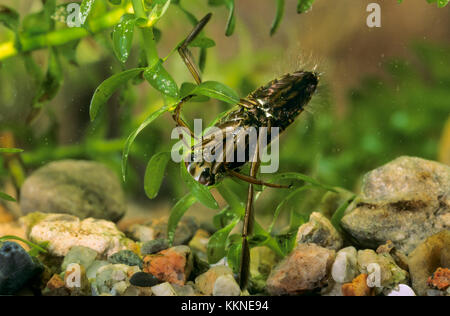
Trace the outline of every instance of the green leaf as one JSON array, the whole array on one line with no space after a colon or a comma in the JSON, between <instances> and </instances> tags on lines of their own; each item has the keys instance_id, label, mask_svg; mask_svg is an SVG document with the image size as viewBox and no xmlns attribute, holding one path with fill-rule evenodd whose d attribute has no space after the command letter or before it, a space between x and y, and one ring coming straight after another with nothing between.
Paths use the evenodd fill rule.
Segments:
<instances>
[{"instance_id":1,"label":"green leaf","mask_svg":"<svg viewBox=\"0 0 450 316\"><path fill-rule=\"evenodd\" d=\"M231 222L235 219L237 218L235 213L233 212L229 206L227 206L227 207L213 217L213 224L217 229L221 229L225 227Z\"/></svg>"},{"instance_id":2,"label":"green leaf","mask_svg":"<svg viewBox=\"0 0 450 316\"><path fill-rule=\"evenodd\" d=\"M151 199L155 198L159 191L164 175L167 164L171 157L171 152L161 152L154 155L150 160L147 166L144 179L144 188L147 196Z\"/></svg>"},{"instance_id":3,"label":"green leaf","mask_svg":"<svg viewBox=\"0 0 450 316\"><path fill-rule=\"evenodd\" d=\"M194 47L206 48L210 48L216 46L216 44L214 40L205 36L201 36L194 39L189 45L189 46Z\"/></svg>"},{"instance_id":4,"label":"green leaf","mask_svg":"<svg viewBox=\"0 0 450 316\"><path fill-rule=\"evenodd\" d=\"M305 185L305 186L295 189L293 192L289 193L287 197L278 205L273 216L272 222L268 230L269 233L271 233L278 217L286 203L287 203L295 196L299 193L303 191L311 188L312 186Z\"/></svg>"},{"instance_id":5,"label":"green leaf","mask_svg":"<svg viewBox=\"0 0 450 316\"><path fill-rule=\"evenodd\" d=\"M233 243L228 249L227 256L227 261L230 267L233 271L235 274L239 273L241 259L242 247L242 238L240 238L238 242Z\"/></svg>"},{"instance_id":6,"label":"green leaf","mask_svg":"<svg viewBox=\"0 0 450 316\"><path fill-rule=\"evenodd\" d=\"M212 264L216 263L224 257L226 256L226 241L229 235L235 226L236 226L240 219L237 218L230 223L230 224L214 233L210 238L208 244L207 249L208 263Z\"/></svg>"},{"instance_id":7,"label":"green leaf","mask_svg":"<svg viewBox=\"0 0 450 316\"><path fill-rule=\"evenodd\" d=\"M208 4L211 6L226 6L229 12L229 14L226 27L226 36L230 36L234 33L236 21L235 14L235 1L233 0L208 0Z\"/></svg>"},{"instance_id":8,"label":"green leaf","mask_svg":"<svg viewBox=\"0 0 450 316\"><path fill-rule=\"evenodd\" d=\"M153 122L156 119L164 113L168 111L169 107L170 106L165 106L150 115L141 125L130 134L126 141L123 152L122 157L122 176L124 181L126 181L127 169L127 163L129 154L133 143L136 138L140 133L140 132Z\"/></svg>"},{"instance_id":9,"label":"green leaf","mask_svg":"<svg viewBox=\"0 0 450 316\"><path fill-rule=\"evenodd\" d=\"M309 10L310 10L314 2L314 0L298 0L297 11L297 13L302 14L300 13L304 13Z\"/></svg>"},{"instance_id":10,"label":"green leaf","mask_svg":"<svg viewBox=\"0 0 450 316\"><path fill-rule=\"evenodd\" d=\"M39 252L47 253L47 250L40 246L29 241L16 236L8 235L0 237L0 242L10 240L15 240L20 241L26 244L32 248L32 250L36 250Z\"/></svg>"},{"instance_id":11,"label":"green leaf","mask_svg":"<svg viewBox=\"0 0 450 316\"><path fill-rule=\"evenodd\" d=\"M5 193L1 192L0 193L0 199L1 199L12 202L17 202L17 200L9 195Z\"/></svg>"},{"instance_id":12,"label":"green leaf","mask_svg":"<svg viewBox=\"0 0 450 316\"><path fill-rule=\"evenodd\" d=\"M172 246L175 235L176 228L179 222L186 212L193 204L197 202L197 199L190 193L179 200L173 208L172 208L168 222L168 229L167 234L170 246L171 244Z\"/></svg>"},{"instance_id":13,"label":"green leaf","mask_svg":"<svg viewBox=\"0 0 450 316\"><path fill-rule=\"evenodd\" d=\"M213 81L206 81L197 86L192 92L192 94L208 96L209 97L223 101L227 103L233 104L237 104L240 100L239 96L234 90L227 86L219 82Z\"/></svg>"},{"instance_id":14,"label":"green leaf","mask_svg":"<svg viewBox=\"0 0 450 316\"><path fill-rule=\"evenodd\" d=\"M274 176L272 179L273 182L277 182L281 180L285 180L290 179L303 181L311 184L326 190L328 191L337 192L332 186L330 186L323 184L316 180L306 175L300 173L296 173L290 172L292 173L282 173Z\"/></svg>"},{"instance_id":15,"label":"green leaf","mask_svg":"<svg viewBox=\"0 0 450 316\"><path fill-rule=\"evenodd\" d=\"M147 26L152 26L156 24L162 17L165 14L171 3L171 0L155 0L153 1L154 5L150 14L149 19L149 25Z\"/></svg>"},{"instance_id":16,"label":"green leaf","mask_svg":"<svg viewBox=\"0 0 450 316\"><path fill-rule=\"evenodd\" d=\"M175 81L171 76L165 69L159 60L155 65L146 69L144 73L144 78L157 90L164 94L174 98L178 98L179 94L177 85Z\"/></svg>"},{"instance_id":17,"label":"green leaf","mask_svg":"<svg viewBox=\"0 0 450 316\"><path fill-rule=\"evenodd\" d=\"M24 151L23 149L13 148L0 148L0 153L20 153Z\"/></svg>"},{"instance_id":18,"label":"green leaf","mask_svg":"<svg viewBox=\"0 0 450 316\"><path fill-rule=\"evenodd\" d=\"M114 5L120 5L121 4L121 0L109 0L110 3Z\"/></svg>"},{"instance_id":19,"label":"green leaf","mask_svg":"<svg viewBox=\"0 0 450 316\"><path fill-rule=\"evenodd\" d=\"M229 206L229 212L233 213L235 217L241 218L244 216L245 212L245 206L239 198L227 185L225 181L224 180L217 188L217 189Z\"/></svg>"},{"instance_id":20,"label":"green leaf","mask_svg":"<svg viewBox=\"0 0 450 316\"><path fill-rule=\"evenodd\" d=\"M134 68L114 75L104 81L95 91L92 99L90 105L90 115L91 121L94 121L99 111L110 98L115 91L129 80L134 78L144 71L144 68Z\"/></svg>"},{"instance_id":21,"label":"green leaf","mask_svg":"<svg viewBox=\"0 0 450 316\"><path fill-rule=\"evenodd\" d=\"M95 0L83 0L80 7L80 14L81 24L84 24L86 21L92 8L95 3Z\"/></svg>"},{"instance_id":22,"label":"green leaf","mask_svg":"<svg viewBox=\"0 0 450 316\"><path fill-rule=\"evenodd\" d=\"M196 181L188 172L185 163L181 161L180 166L181 172L181 176L184 181L190 189L192 194L196 197L198 201L209 208L214 209L218 209L219 207L218 203L214 198L207 186L205 186Z\"/></svg>"},{"instance_id":23,"label":"green leaf","mask_svg":"<svg viewBox=\"0 0 450 316\"><path fill-rule=\"evenodd\" d=\"M196 89L197 85L190 82L183 82L180 88L180 99L182 99L192 94L192 92ZM200 95L201 96L195 96L189 100L192 102L205 102L211 99L209 97Z\"/></svg>"},{"instance_id":24,"label":"green leaf","mask_svg":"<svg viewBox=\"0 0 450 316\"><path fill-rule=\"evenodd\" d=\"M0 5L0 24L2 24L6 27L14 31L15 32L17 32L19 24L19 14L14 10L6 6L2 5Z\"/></svg>"},{"instance_id":25,"label":"green leaf","mask_svg":"<svg viewBox=\"0 0 450 316\"><path fill-rule=\"evenodd\" d=\"M57 50L54 48L49 48L49 62L47 72L45 77L34 99L34 106L38 108L45 102L53 99L56 95L60 88L62 84L63 78L63 73L62 68Z\"/></svg>"},{"instance_id":26,"label":"green leaf","mask_svg":"<svg viewBox=\"0 0 450 316\"><path fill-rule=\"evenodd\" d=\"M274 35L278 28L280 24L284 14L285 4L285 0L276 0L277 7L276 12L276 16L273 22L271 27L270 34L271 36Z\"/></svg>"},{"instance_id":27,"label":"green leaf","mask_svg":"<svg viewBox=\"0 0 450 316\"><path fill-rule=\"evenodd\" d=\"M226 6L227 6L229 11L229 15L226 28L226 32L225 34L226 36L230 36L234 33L236 21L235 14L235 1L233 0L226 0Z\"/></svg>"},{"instance_id":28,"label":"green leaf","mask_svg":"<svg viewBox=\"0 0 450 316\"><path fill-rule=\"evenodd\" d=\"M122 17L120 22L114 27L113 34L113 38L114 50L116 55L120 62L124 63L128 60L132 46L135 24L135 19L134 15L130 14L126 14L122 16Z\"/></svg>"},{"instance_id":29,"label":"green leaf","mask_svg":"<svg viewBox=\"0 0 450 316\"><path fill-rule=\"evenodd\" d=\"M345 214L345 212L348 207L353 201L356 197L356 195L353 196L345 202L336 210L331 219L331 222L336 229L341 232L342 232L342 229L340 223Z\"/></svg>"}]
</instances>

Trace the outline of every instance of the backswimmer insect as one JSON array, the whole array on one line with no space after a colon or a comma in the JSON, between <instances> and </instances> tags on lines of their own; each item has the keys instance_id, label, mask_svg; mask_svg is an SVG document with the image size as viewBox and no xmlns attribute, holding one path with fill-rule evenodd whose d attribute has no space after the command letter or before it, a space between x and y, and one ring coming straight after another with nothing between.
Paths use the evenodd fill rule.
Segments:
<instances>
[{"instance_id":1,"label":"backswimmer insect","mask_svg":"<svg viewBox=\"0 0 450 316\"><path fill-rule=\"evenodd\" d=\"M297 116L302 113L314 94L319 82L319 75L313 72L303 71L297 71L274 80L252 92L245 98L241 99L239 103L215 124L215 127L223 131L227 130L236 131L233 135L232 144L224 144L225 151L222 156L236 156L236 144L248 135L244 132L249 128L278 127L281 132L294 122ZM209 186L216 184L224 176L236 177L249 183L242 236L242 249L239 282L242 289L246 288L249 275L250 252L248 238L252 234L254 211L253 213L254 185L262 185L277 188L290 188L286 186L264 182L256 178L260 166L260 162L257 156L261 148L256 147L251 151L249 142L245 138L245 160L240 162L228 162L227 158L219 161L196 161L192 159L186 165L188 171L196 181L204 185ZM179 47L178 52L198 85L202 82L200 74L194 62L188 46L198 35L210 20L212 14L207 14L195 27ZM182 105L195 96L189 95L179 102L173 114L173 118L179 127L189 128L181 118ZM192 147L192 155L199 148L215 147L217 141L206 135L201 143ZM239 172L245 163L250 163L250 174L246 175ZM221 138L220 142L229 142L229 139Z\"/></svg>"}]
</instances>

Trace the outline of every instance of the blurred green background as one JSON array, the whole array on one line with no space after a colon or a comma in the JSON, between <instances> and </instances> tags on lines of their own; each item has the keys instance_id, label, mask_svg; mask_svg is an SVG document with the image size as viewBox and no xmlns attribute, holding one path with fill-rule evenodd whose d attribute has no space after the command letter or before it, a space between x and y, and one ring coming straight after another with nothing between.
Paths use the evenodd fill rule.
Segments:
<instances>
[{"instance_id":1,"label":"blurred green background","mask_svg":"<svg viewBox=\"0 0 450 316\"><path fill-rule=\"evenodd\" d=\"M382 28L366 27L366 5L372 1L339 0L339 4L324 0L317 0L312 11L300 15L296 14L296 0L287 0L284 18L276 34L270 37L270 27L275 14L275 0L236 0L236 30L233 36L227 38L224 33L228 13L224 7L209 7L206 0L188 0L184 4L198 19L210 11L214 14L206 29L206 34L215 40L217 45L209 50L203 79L224 82L244 96L259 86L287 72L317 67L317 71L323 73L320 87L307 112L281 136L280 170L306 173L325 183L357 192L363 174L401 155L411 155L450 163L449 131L443 128L450 117L450 7L438 8L421 0L410 0L398 5L396 1L377 1L382 6ZM93 123L89 122L89 104L94 91L102 81L123 68L110 49L111 39L110 30L82 40L77 47L66 45L73 54L73 60L63 59L63 85L54 99L44 105L42 111L31 124L26 123L36 94L36 84L28 72L23 58L13 57L1 62L0 77L0 142L25 149L21 158L27 174L50 161L69 158L90 159L104 162L120 174L121 152L126 137L151 112L162 106L164 100L146 82L125 87L110 100L100 118ZM143 188L143 178L146 164L153 154L170 148L170 133L174 125L170 116L166 114L143 132L137 139L130 156L129 179L124 185L129 197L131 211L138 208L141 216L165 213L186 191L175 164L170 165L160 193L155 200L147 200ZM188 34L192 26L178 7L172 5L157 26L163 32L158 48L160 56L166 56L174 46ZM209 121L230 106L211 99L208 103L189 103L184 114L188 119L201 118ZM15 8L23 16L42 10L42 2L37 0L0 0L0 4ZM166 68L179 84L192 79L180 58L174 54L167 62ZM286 193L267 190L257 206L258 214L270 214ZM308 192L293 201L293 205L306 213L312 212L321 193ZM0 178L5 188L11 192L11 180L6 161L1 161ZM44 70L47 66L48 50L37 50L31 56ZM131 57L126 65L129 69L137 64L140 54L136 40ZM0 25L0 43L11 40L13 34ZM212 213L200 206L191 212Z\"/></svg>"}]
</instances>

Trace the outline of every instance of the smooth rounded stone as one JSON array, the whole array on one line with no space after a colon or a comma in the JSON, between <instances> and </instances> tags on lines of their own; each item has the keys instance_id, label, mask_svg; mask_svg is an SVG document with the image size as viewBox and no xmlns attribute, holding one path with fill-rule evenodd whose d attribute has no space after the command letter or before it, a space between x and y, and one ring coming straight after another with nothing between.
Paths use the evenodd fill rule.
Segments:
<instances>
[{"instance_id":1,"label":"smooth rounded stone","mask_svg":"<svg viewBox=\"0 0 450 316\"><path fill-rule=\"evenodd\" d=\"M152 287L161 283L161 281L157 278L151 274L143 272L137 272L131 277L130 282L133 285L139 287Z\"/></svg>"},{"instance_id":2,"label":"smooth rounded stone","mask_svg":"<svg viewBox=\"0 0 450 316\"><path fill-rule=\"evenodd\" d=\"M123 296L152 296L153 293L152 292L151 288L147 287L140 287L132 285L128 287L122 295Z\"/></svg>"},{"instance_id":3,"label":"smooth rounded stone","mask_svg":"<svg viewBox=\"0 0 450 316\"><path fill-rule=\"evenodd\" d=\"M147 223L142 225L140 224L132 225L127 231L127 235L134 240L142 242L145 242L157 239L167 239L167 233L168 217L163 217L161 218L152 220ZM198 224L194 217L187 216L182 218L178 225L176 230L173 244L176 246L179 245L186 245L192 238L198 229Z\"/></svg>"},{"instance_id":4,"label":"smooth rounded stone","mask_svg":"<svg viewBox=\"0 0 450 316\"><path fill-rule=\"evenodd\" d=\"M169 248L169 244L167 240L168 239L154 239L156 240L152 240L142 243L141 248L141 255L143 255L143 256L157 253L161 251Z\"/></svg>"},{"instance_id":5,"label":"smooth rounded stone","mask_svg":"<svg viewBox=\"0 0 450 316\"><path fill-rule=\"evenodd\" d=\"M69 251L65 257L61 266L61 268L64 272L69 264L76 263L82 265L86 269L88 269L98 256L98 253L93 249L81 246L73 246Z\"/></svg>"},{"instance_id":6,"label":"smooth rounded stone","mask_svg":"<svg viewBox=\"0 0 450 316\"><path fill-rule=\"evenodd\" d=\"M90 265L86 272L87 276L88 279L91 280L96 278L97 272L101 267L111 264L107 261L97 260Z\"/></svg>"},{"instance_id":7,"label":"smooth rounded stone","mask_svg":"<svg viewBox=\"0 0 450 316\"><path fill-rule=\"evenodd\" d=\"M158 278L159 280L182 286L186 283L193 268L193 257L190 248L187 246L176 246L162 251L156 254L144 257L144 266L143 271L151 274Z\"/></svg>"},{"instance_id":8,"label":"smooth rounded stone","mask_svg":"<svg viewBox=\"0 0 450 316\"><path fill-rule=\"evenodd\" d=\"M138 266L141 270L143 267L143 262L139 256L133 252L129 250L122 250L112 255L108 258L108 262L109 262L113 264L124 264L130 266Z\"/></svg>"},{"instance_id":9,"label":"smooth rounded stone","mask_svg":"<svg viewBox=\"0 0 450 316\"><path fill-rule=\"evenodd\" d=\"M439 268L450 268L450 231L444 231L432 236L418 246L409 256L409 269L413 288L418 295L422 296L427 295L427 291L430 289L427 283L428 278Z\"/></svg>"},{"instance_id":10,"label":"smooth rounded stone","mask_svg":"<svg viewBox=\"0 0 450 316\"><path fill-rule=\"evenodd\" d=\"M332 276L334 280L338 283L347 283L352 281L358 274L357 250L353 247L348 247L341 250L337 253L336 258L332 266Z\"/></svg>"},{"instance_id":11,"label":"smooth rounded stone","mask_svg":"<svg viewBox=\"0 0 450 316\"><path fill-rule=\"evenodd\" d=\"M104 219L116 222L122 218L126 211L125 197L117 175L103 164L92 161L62 160L50 163L39 169L26 179L21 189L20 207L24 215L34 212L53 213L63 213L73 215L83 219L91 217L100 219Z\"/></svg>"},{"instance_id":12,"label":"smooth rounded stone","mask_svg":"<svg viewBox=\"0 0 450 316\"><path fill-rule=\"evenodd\" d=\"M399 284L398 287L393 289L389 291L384 295L388 296L416 296L413 290L408 286L404 284Z\"/></svg>"},{"instance_id":13,"label":"smooth rounded stone","mask_svg":"<svg viewBox=\"0 0 450 316\"><path fill-rule=\"evenodd\" d=\"M408 276L408 272L400 268L390 254L386 253L377 254L376 252L370 249L358 251L358 265L360 273L368 275L369 282L370 287L377 288L377 293L384 289L393 289L401 283L406 283Z\"/></svg>"},{"instance_id":14,"label":"smooth rounded stone","mask_svg":"<svg viewBox=\"0 0 450 316\"><path fill-rule=\"evenodd\" d=\"M179 296L197 296L197 294L192 284L187 284L183 286L175 285L177 284L172 284L172 286L174 289L178 297Z\"/></svg>"},{"instance_id":15,"label":"smooth rounded stone","mask_svg":"<svg viewBox=\"0 0 450 316\"><path fill-rule=\"evenodd\" d=\"M209 296L213 295L215 284L219 277L225 276L229 276L233 277L233 272L229 267L221 265L223 266L216 266L211 268L206 272L198 276L195 280L195 284L198 290L203 294Z\"/></svg>"},{"instance_id":16,"label":"smooth rounded stone","mask_svg":"<svg viewBox=\"0 0 450 316\"><path fill-rule=\"evenodd\" d=\"M140 272L139 268L135 266L131 267L123 264L109 264L98 269L95 281L92 284L92 288L94 293L98 295L107 294L115 296L119 296L124 294L128 287L131 285L129 281L130 277L136 273Z\"/></svg>"},{"instance_id":17,"label":"smooth rounded stone","mask_svg":"<svg viewBox=\"0 0 450 316\"><path fill-rule=\"evenodd\" d=\"M437 162L411 157L401 157L385 165L366 174L364 178L361 197L347 211L341 222L343 228L363 246L369 248L375 248L391 240L399 251L408 254L412 251L423 241L428 237L441 231L450 229L450 167Z\"/></svg>"},{"instance_id":18,"label":"smooth rounded stone","mask_svg":"<svg viewBox=\"0 0 450 316\"><path fill-rule=\"evenodd\" d=\"M240 296L241 290L238 284L235 279L232 275L226 274L228 275L225 275L219 276L214 284L213 292L213 296Z\"/></svg>"},{"instance_id":19,"label":"smooth rounded stone","mask_svg":"<svg viewBox=\"0 0 450 316\"><path fill-rule=\"evenodd\" d=\"M302 243L313 243L328 249L337 250L341 249L343 245L343 239L335 228L327 218L322 214L317 212L313 212L310 216L309 222L302 225L299 229L297 235L297 242L301 244Z\"/></svg>"},{"instance_id":20,"label":"smooth rounded stone","mask_svg":"<svg viewBox=\"0 0 450 316\"><path fill-rule=\"evenodd\" d=\"M12 295L19 291L27 282L39 272L39 268L33 261L27 252L17 243L6 241L1 244L0 253L0 295Z\"/></svg>"},{"instance_id":21,"label":"smooth rounded stone","mask_svg":"<svg viewBox=\"0 0 450 316\"><path fill-rule=\"evenodd\" d=\"M275 266L267 281L267 289L270 295L296 295L322 288L328 284L328 280L330 276L331 267L335 257L335 251L318 246L314 244L299 244L288 257Z\"/></svg>"},{"instance_id":22,"label":"smooth rounded stone","mask_svg":"<svg viewBox=\"0 0 450 316\"><path fill-rule=\"evenodd\" d=\"M137 249L136 244L131 240L125 237L123 233L119 231L114 223L108 221L90 218L81 221L78 217L65 214L54 214L33 213L21 218L21 222L26 226L28 233L28 238L32 241L36 243L48 242L48 249L50 254L54 256L65 257L74 246L81 246L93 249L98 253L100 258L106 258L122 250L132 250Z\"/></svg>"},{"instance_id":23,"label":"smooth rounded stone","mask_svg":"<svg viewBox=\"0 0 450 316\"><path fill-rule=\"evenodd\" d=\"M166 282L164 282L151 288L152 291L154 296L177 296L176 290L173 287L170 283Z\"/></svg>"},{"instance_id":24,"label":"smooth rounded stone","mask_svg":"<svg viewBox=\"0 0 450 316\"><path fill-rule=\"evenodd\" d=\"M195 234L189 243L190 248L198 253L198 255L202 257L202 259L206 259L207 247L209 241L210 235L208 232L202 229L199 229Z\"/></svg>"}]
</instances>

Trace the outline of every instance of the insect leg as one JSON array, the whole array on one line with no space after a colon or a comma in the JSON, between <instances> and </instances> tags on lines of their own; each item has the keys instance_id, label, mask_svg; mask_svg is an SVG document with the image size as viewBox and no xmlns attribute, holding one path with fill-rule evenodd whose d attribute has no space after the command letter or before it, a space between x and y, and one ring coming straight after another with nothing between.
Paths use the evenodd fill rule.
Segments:
<instances>
[{"instance_id":1,"label":"insect leg","mask_svg":"<svg viewBox=\"0 0 450 316\"><path fill-rule=\"evenodd\" d=\"M242 247L240 267L239 276L239 284L242 290L245 290L247 286L250 273L250 248L249 246L248 237L252 234L254 221L254 211L253 207L254 197L254 184L250 182L249 187L247 201L244 220L244 224L242 234ZM250 177L255 177L258 171L260 164L259 158L255 161L251 163ZM258 147L255 154L258 155Z\"/></svg>"},{"instance_id":2,"label":"insect leg","mask_svg":"<svg viewBox=\"0 0 450 316\"><path fill-rule=\"evenodd\" d=\"M192 54L188 48L189 44L196 38L206 25L209 21L212 15L213 14L209 13L196 25L192 31L182 43L178 48L178 51L182 59L186 65L193 77L197 84L199 84L202 82L200 72L197 67L193 59Z\"/></svg>"},{"instance_id":3,"label":"insect leg","mask_svg":"<svg viewBox=\"0 0 450 316\"><path fill-rule=\"evenodd\" d=\"M226 168L228 169L226 169L229 174L246 182L257 185L261 185L273 188L280 188L287 189L291 188L291 185L284 185L276 184L265 182L254 177L245 175L242 174L233 170Z\"/></svg>"},{"instance_id":4,"label":"insect leg","mask_svg":"<svg viewBox=\"0 0 450 316\"><path fill-rule=\"evenodd\" d=\"M181 116L181 109L183 104L193 97L194 96L188 96L184 98L177 104L177 105L172 115L172 117L178 126L183 127L189 130L191 137L196 138L193 131L190 128L182 119Z\"/></svg>"}]
</instances>

